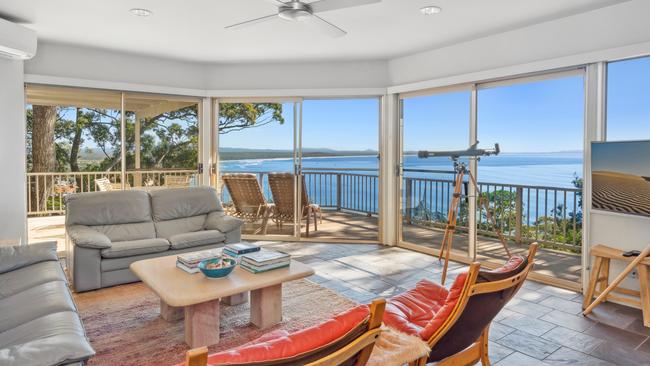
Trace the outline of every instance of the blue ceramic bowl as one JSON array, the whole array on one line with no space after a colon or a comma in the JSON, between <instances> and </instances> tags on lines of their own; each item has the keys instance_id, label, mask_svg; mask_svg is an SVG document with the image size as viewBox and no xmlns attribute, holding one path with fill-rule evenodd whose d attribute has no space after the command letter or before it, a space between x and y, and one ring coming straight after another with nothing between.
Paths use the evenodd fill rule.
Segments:
<instances>
[{"instance_id":1,"label":"blue ceramic bowl","mask_svg":"<svg viewBox=\"0 0 650 366\"><path fill-rule=\"evenodd\" d=\"M236 261L232 259L228 258L216 258L214 259L205 260L199 263L198 267L202 273L206 276L210 278L219 278L224 277L228 275L232 272L236 265ZM209 269L205 267L211 263L220 263L221 262L223 267L215 269Z\"/></svg>"}]
</instances>

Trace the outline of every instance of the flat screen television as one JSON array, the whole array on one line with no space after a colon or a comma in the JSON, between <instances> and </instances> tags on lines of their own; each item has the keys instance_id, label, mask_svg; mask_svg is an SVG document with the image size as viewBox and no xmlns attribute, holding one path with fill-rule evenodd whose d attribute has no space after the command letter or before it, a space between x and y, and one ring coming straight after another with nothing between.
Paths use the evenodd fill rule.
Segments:
<instances>
[{"instance_id":1,"label":"flat screen television","mask_svg":"<svg viewBox=\"0 0 650 366\"><path fill-rule=\"evenodd\" d=\"M592 142L591 154L592 192L592 208L594 209L633 215L650 216L650 140L648 141Z\"/></svg>"}]
</instances>

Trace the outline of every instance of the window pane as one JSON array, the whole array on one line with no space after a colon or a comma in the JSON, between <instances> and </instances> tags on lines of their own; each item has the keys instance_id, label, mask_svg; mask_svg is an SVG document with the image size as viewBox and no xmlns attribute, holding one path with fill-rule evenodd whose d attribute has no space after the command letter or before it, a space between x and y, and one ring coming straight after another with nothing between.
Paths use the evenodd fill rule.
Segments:
<instances>
[{"instance_id":1,"label":"window pane","mask_svg":"<svg viewBox=\"0 0 650 366\"><path fill-rule=\"evenodd\" d=\"M650 57L639 58L610 63L608 67L607 78L607 140L613 141L637 140L650 138Z\"/></svg>"}]
</instances>

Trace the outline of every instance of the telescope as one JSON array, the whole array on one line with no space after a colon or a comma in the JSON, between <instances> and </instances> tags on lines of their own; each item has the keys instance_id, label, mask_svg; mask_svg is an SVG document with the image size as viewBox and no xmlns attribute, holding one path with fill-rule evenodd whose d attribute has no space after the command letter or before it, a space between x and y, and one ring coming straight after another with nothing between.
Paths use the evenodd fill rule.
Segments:
<instances>
[{"instance_id":1,"label":"telescope","mask_svg":"<svg viewBox=\"0 0 650 366\"><path fill-rule=\"evenodd\" d=\"M494 155L498 155L500 152L500 148L498 143L495 144L493 149L478 149L478 141L467 150L445 151L425 151L427 150L418 151L418 158L441 157L449 157L453 160L457 160L461 157L477 157Z\"/></svg>"}]
</instances>

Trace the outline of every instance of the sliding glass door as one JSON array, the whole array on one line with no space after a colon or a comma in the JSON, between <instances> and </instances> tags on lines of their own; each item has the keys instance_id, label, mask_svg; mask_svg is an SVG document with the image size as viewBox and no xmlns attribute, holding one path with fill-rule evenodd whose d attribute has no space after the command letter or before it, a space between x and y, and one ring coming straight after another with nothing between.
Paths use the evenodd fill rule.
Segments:
<instances>
[{"instance_id":1,"label":"sliding glass door","mask_svg":"<svg viewBox=\"0 0 650 366\"><path fill-rule=\"evenodd\" d=\"M453 163L448 157L418 158L418 151L466 150L469 146L470 138L469 122L470 118L470 104L471 90L461 89L420 96L406 96L401 99L402 152L401 157L401 241L426 248L440 249L448 217L448 211L455 191ZM463 257L468 257L469 244L468 227L468 205L466 200L462 200L458 217L458 226L451 252ZM459 189L466 195L467 187L464 183Z\"/></svg>"},{"instance_id":2,"label":"sliding glass door","mask_svg":"<svg viewBox=\"0 0 650 366\"><path fill-rule=\"evenodd\" d=\"M477 112L478 138L485 145L499 143L502 151L498 156L482 157L478 165L478 177L484 206L477 206L477 230L476 259L487 263L503 263L509 254L526 253L530 243L537 242L542 246L537 255L534 273L578 284L581 277L583 146L584 112L584 80L581 70L571 72L545 76L512 80L479 86ZM499 231L507 241L505 249L499 239ZM493 219L488 220L488 210Z\"/></svg>"},{"instance_id":3,"label":"sliding glass door","mask_svg":"<svg viewBox=\"0 0 650 366\"><path fill-rule=\"evenodd\" d=\"M218 100L215 106L217 113L216 140L218 164L216 184L220 192L227 214L243 219L246 223L241 232L251 238L296 238L299 232L300 216L297 212L298 206L298 166L297 147L299 143L298 121L300 100L274 99L252 100Z\"/></svg>"},{"instance_id":4,"label":"sliding glass door","mask_svg":"<svg viewBox=\"0 0 650 366\"><path fill-rule=\"evenodd\" d=\"M582 204L584 112L584 69L577 69L544 75L470 85L464 88L434 90L426 94L406 94L401 96L401 217L400 224L402 245L438 252L449 217L448 211L456 187L461 196L457 213L452 254L469 261L478 260L488 266L498 266L512 254L526 252L532 242L540 243L534 274L571 286L580 284L582 240ZM459 162L466 164L477 180L477 189L465 178L460 187L455 186L452 161L445 157L423 159L416 156L419 150L437 151L464 150L480 140L479 148L488 149L499 143L502 152L497 156L484 156L477 159L460 158Z\"/></svg>"},{"instance_id":5,"label":"sliding glass door","mask_svg":"<svg viewBox=\"0 0 650 366\"><path fill-rule=\"evenodd\" d=\"M314 99L302 101L302 134L301 163L304 183L301 208L304 227L300 234L302 238L320 239L355 240L377 241L379 224L379 128L380 102L378 98L354 98L350 99Z\"/></svg>"}]
</instances>

